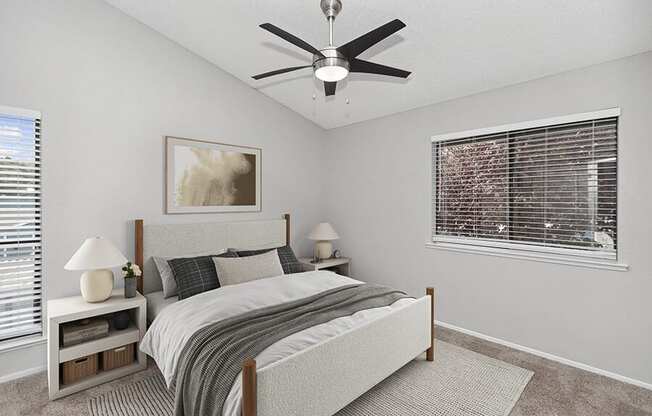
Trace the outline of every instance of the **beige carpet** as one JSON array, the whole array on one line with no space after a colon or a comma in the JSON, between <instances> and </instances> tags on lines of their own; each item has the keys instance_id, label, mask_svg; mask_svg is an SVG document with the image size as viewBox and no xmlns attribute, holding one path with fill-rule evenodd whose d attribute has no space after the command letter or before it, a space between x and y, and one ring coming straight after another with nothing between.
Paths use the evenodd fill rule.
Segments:
<instances>
[{"instance_id":1,"label":"beige carpet","mask_svg":"<svg viewBox=\"0 0 652 416\"><path fill-rule=\"evenodd\" d=\"M430 363L421 358L410 363L338 413L339 416L397 416L438 415L445 416L504 416L508 415L532 376L533 372L470 351L444 342L437 342L436 363ZM152 376L90 399L89 410L92 416L133 416L146 414L153 416L168 416L172 415L173 397L167 390L159 373Z\"/></svg>"}]
</instances>

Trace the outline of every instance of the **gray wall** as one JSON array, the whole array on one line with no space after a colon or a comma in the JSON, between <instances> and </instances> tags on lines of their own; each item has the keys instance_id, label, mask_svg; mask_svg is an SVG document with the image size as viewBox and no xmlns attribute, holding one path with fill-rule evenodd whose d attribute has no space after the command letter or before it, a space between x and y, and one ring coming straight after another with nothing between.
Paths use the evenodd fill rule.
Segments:
<instances>
[{"instance_id":1,"label":"gray wall","mask_svg":"<svg viewBox=\"0 0 652 416\"><path fill-rule=\"evenodd\" d=\"M293 239L299 252L310 253L310 242L303 238L320 219L322 205L316 184L320 179L323 130L110 6L98 0L66 0L44 1L3 0L0 15L0 105L40 110L43 115L43 185L45 264L48 299L79 293L79 273L64 271L62 267L87 236L101 235L111 240L129 257L133 258L133 233L130 220L143 217L146 222L178 222L278 218L287 211L293 215ZM263 209L261 213L167 216L163 214L164 182L163 139L165 135L208 139L263 148ZM28 357L24 351L0 352L0 376L45 363L33 358L39 354L32 348Z\"/></svg>"},{"instance_id":2,"label":"gray wall","mask_svg":"<svg viewBox=\"0 0 652 416\"><path fill-rule=\"evenodd\" d=\"M649 124L652 119L652 52L630 58L529 82L330 131L327 138L328 172L326 195L328 218L341 236L339 244L345 254L353 257L352 269L357 278L396 286L420 295L428 284L438 289L438 319L442 321L646 382L652 383L652 301L652 257L650 247L652 200L650 166L652 147ZM470 254L453 253L424 247L429 231L429 139L432 135L596 110L618 106L622 108L620 139L619 241L625 262L631 266L630 272L614 272Z\"/></svg>"}]
</instances>

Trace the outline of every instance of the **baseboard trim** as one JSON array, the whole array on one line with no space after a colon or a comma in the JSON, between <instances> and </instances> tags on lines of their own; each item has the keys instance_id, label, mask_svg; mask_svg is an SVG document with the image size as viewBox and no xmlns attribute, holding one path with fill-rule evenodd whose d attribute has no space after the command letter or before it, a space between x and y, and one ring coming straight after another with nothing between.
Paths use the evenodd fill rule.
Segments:
<instances>
[{"instance_id":1,"label":"baseboard trim","mask_svg":"<svg viewBox=\"0 0 652 416\"><path fill-rule=\"evenodd\" d=\"M528 347L498 338L487 335L460 327L444 322L435 320L435 324L439 326L459 332L511 348L525 352L563 364L617 380L626 383L650 390L652 390L652 384L588 365Z\"/></svg>"},{"instance_id":2,"label":"baseboard trim","mask_svg":"<svg viewBox=\"0 0 652 416\"><path fill-rule=\"evenodd\" d=\"M30 368L6 375L0 377L0 384L12 381L21 378L25 377L39 373L44 372L47 370L46 366L40 366L38 367Z\"/></svg>"}]
</instances>

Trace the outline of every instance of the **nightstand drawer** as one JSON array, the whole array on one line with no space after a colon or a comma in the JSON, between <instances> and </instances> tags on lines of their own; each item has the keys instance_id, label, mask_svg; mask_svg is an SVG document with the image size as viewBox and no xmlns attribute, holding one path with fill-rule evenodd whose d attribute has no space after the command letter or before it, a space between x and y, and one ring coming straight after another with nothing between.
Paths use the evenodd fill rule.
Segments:
<instances>
[{"instance_id":1,"label":"nightstand drawer","mask_svg":"<svg viewBox=\"0 0 652 416\"><path fill-rule=\"evenodd\" d=\"M107 371L116 368L128 365L134 362L134 344L130 344L119 347L101 352L102 360L102 370Z\"/></svg>"}]
</instances>

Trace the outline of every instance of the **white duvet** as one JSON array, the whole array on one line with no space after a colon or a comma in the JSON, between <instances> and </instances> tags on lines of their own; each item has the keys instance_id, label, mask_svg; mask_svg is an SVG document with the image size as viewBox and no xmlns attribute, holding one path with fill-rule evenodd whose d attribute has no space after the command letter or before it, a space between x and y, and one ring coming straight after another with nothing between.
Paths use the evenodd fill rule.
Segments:
<instances>
[{"instance_id":1,"label":"white duvet","mask_svg":"<svg viewBox=\"0 0 652 416\"><path fill-rule=\"evenodd\" d=\"M140 349L154 359L169 386L173 379L180 354L189 338L199 329L212 323L259 308L275 305L307 297L324 291L345 285L362 283L362 282L326 271L313 271L285 276L273 277L220 288L199 294L168 306L160 312L144 336ZM280 340L263 351L256 358L258 371L311 346L328 340L353 328L360 326L414 300L407 298L396 302L391 306L360 311L353 315L336 319L307 329ZM223 416L239 416L241 399L241 375L238 375L225 403Z\"/></svg>"}]
</instances>

